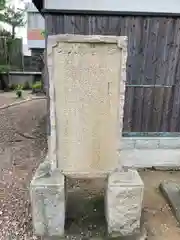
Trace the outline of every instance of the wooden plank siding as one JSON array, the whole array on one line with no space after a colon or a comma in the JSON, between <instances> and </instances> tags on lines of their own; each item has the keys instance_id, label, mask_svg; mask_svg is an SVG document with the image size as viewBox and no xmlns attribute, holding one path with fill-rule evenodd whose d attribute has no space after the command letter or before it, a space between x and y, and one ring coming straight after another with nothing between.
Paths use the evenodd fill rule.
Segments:
<instances>
[{"instance_id":1,"label":"wooden plank siding","mask_svg":"<svg viewBox=\"0 0 180 240\"><path fill-rule=\"evenodd\" d=\"M124 132L180 132L180 42L180 18L163 17L123 16L92 15L46 14L45 17L47 34L51 35L58 34L62 34L107 35L128 36L127 81L124 114Z\"/></svg>"},{"instance_id":2,"label":"wooden plank siding","mask_svg":"<svg viewBox=\"0 0 180 240\"><path fill-rule=\"evenodd\" d=\"M126 87L125 109L124 114L124 132L180 132L180 116L179 111L180 101L179 103L180 94L178 95L179 90L180 92L180 87L166 87L162 86L162 87L131 86L130 85Z\"/></svg>"}]
</instances>

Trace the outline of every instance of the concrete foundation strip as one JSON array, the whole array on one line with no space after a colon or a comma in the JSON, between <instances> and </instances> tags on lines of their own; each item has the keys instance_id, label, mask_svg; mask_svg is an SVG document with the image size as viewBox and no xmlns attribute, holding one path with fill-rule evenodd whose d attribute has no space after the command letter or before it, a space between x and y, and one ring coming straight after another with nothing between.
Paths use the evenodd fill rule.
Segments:
<instances>
[{"instance_id":1,"label":"concrete foundation strip","mask_svg":"<svg viewBox=\"0 0 180 240\"><path fill-rule=\"evenodd\" d=\"M35 100L40 100L47 99L47 97L45 96L43 97L34 97L23 100L22 101L14 102L10 104L4 105L0 107L0 110L3 110L7 108L17 106L22 104L25 103Z\"/></svg>"}]
</instances>

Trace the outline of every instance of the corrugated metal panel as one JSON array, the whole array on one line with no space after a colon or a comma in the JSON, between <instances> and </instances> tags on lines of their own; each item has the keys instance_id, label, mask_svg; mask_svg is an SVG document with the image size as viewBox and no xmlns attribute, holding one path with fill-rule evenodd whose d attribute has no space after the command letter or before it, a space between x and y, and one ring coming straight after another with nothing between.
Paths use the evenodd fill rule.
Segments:
<instances>
[{"instance_id":1,"label":"corrugated metal panel","mask_svg":"<svg viewBox=\"0 0 180 240\"><path fill-rule=\"evenodd\" d=\"M74 11L78 10L83 11L101 11L130 12L136 12L157 13L175 13L179 14L180 12L180 1L178 0L170 0L172 1L166 0L162 1L152 0L151 1L147 0L135 0L137 1L131 0L98 0L97 1L91 0L67 0L52 0L44 0L44 3L45 9L62 10L69 10Z\"/></svg>"}]
</instances>

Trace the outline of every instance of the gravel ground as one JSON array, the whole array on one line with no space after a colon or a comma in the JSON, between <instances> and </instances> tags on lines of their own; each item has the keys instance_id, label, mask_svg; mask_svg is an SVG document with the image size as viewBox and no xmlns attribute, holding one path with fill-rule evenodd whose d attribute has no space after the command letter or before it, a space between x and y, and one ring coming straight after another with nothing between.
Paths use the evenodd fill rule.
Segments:
<instances>
[{"instance_id":1,"label":"gravel ground","mask_svg":"<svg viewBox=\"0 0 180 240\"><path fill-rule=\"evenodd\" d=\"M34 100L34 101L22 104L22 105L3 110L0 111L0 240L7 240L14 239L18 240L33 239L37 239L32 237L31 213L29 195L29 184L33 174L39 164L45 156L47 147L45 131L45 122L46 104L45 100Z\"/></svg>"}]
</instances>

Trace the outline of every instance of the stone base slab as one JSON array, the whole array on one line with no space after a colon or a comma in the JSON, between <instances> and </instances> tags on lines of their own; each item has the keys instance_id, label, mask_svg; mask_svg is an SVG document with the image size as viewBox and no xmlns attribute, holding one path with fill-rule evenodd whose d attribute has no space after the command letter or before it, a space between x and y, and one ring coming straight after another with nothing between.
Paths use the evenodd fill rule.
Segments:
<instances>
[{"instance_id":1,"label":"stone base slab","mask_svg":"<svg viewBox=\"0 0 180 240\"><path fill-rule=\"evenodd\" d=\"M64 236L65 214L65 202L64 175L61 174L59 170L53 172L52 175L46 175L38 177L39 173L36 172L35 178L31 181L30 190L32 209L32 214L34 230L34 234L41 236Z\"/></svg>"},{"instance_id":2,"label":"stone base slab","mask_svg":"<svg viewBox=\"0 0 180 240\"><path fill-rule=\"evenodd\" d=\"M180 147L180 136L178 137L123 137L119 144L119 148L120 150L125 149L123 150L132 149L179 149Z\"/></svg>"},{"instance_id":3,"label":"stone base slab","mask_svg":"<svg viewBox=\"0 0 180 240\"><path fill-rule=\"evenodd\" d=\"M148 235L146 230L143 226L141 230L138 234L134 234L129 236L124 236L116 238L117 237L97 237L83 238L83 239L88 240L146 240L148 239ZM82 239L82 235L68 235L63 238L55 237L46 237L42 239L45 240L67 240L67 239L71 240L78 239L78 240Z\"/></svg>"},{"instance_id":4,"label":"stone base slab","mask_svg":"<svg viewBox=\"0 0 180 240\"><path fill-rule=\"evenodd\" d=\"M180 183L172 182L173 181L168 181L160 184L160 189L165 198L170 205L175 216L179 223L180 221Z\"/></svg>"},{"instance_id":5,"label":"stone base slab","mask_svg":"<svg viewBox=\"0 0 180 240\"><path fill-rule=\"evenodd\" d=\"M123 137L121 142L119 144L120 156L121 162L125 166L136 168L156 168L162 170L168 170L175 169L175 170L180 168L180 136L174 137Z\"/></svg>"},{"instance_id":6,"label":"stone base slab","mask_svg":"<svg viewBox=\"0 0 180 240\"><path fill-rule=\"evenodd\" d=\"M132 168L154 168L162 170L167 170L176 169L174 170L180 169L180 149L131 149L127 150L124 150L120 151L120 164L122 164L127 167Z\"/></svg>"},{"instance_id":7,"label":"stone base slab","mask_svg":"<svg viewBox=\"0 0 180 240\"><path fill-rule=\"evenodd\" d=\"M125 172L119 170L110 174L107 179L107 186L105 198L105 202L106 220L108 224L108 232L110 239L119 236L124 237L129 235L129 239L139 239L138 236L141 236L140 232L141 206L142 208L143 191L144 185L137 171L135 170L129 170ZM57 169L49 174L49 164L45 161L37 170L33 180L32 180L30 188L32 208L33 225L35 234L41 236L54 237L64 237L65 219L65 205L66 201L65 196L65 176Z\"/></svg>"},{"instance_id":8,"label":"stone base slab","mask_svg":"<svg viewBox=\"0 0 180 240\"><path fill-rule=\"evenodd\" d=\"M105 205L106 219L108 227L108 233L112 236L125 236L134 234L140 230L140 223L142 207L143 195L144 185L137 171L135 170L129 170L125 172L114 172L109 175L108 180L105 199Z\"/></svg>"}]
</instances>

